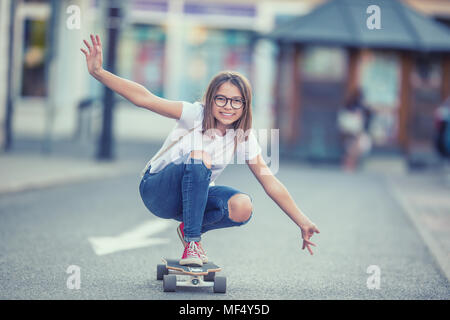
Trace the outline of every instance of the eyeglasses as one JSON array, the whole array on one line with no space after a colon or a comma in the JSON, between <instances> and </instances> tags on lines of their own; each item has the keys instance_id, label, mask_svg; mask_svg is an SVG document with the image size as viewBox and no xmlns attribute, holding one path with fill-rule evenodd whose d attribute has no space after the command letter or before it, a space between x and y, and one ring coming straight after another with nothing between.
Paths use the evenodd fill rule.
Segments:
<instances>
[{"instance_id":1,"label":"eyeglasses","mask_svg":"<svg viewBox=\"0 0 450 320\"><path fill-rule=\"evenodd\" d=\"M230 98L228 98L223 95L216 95L214 98L214 100L217 106L221 107L225 107L228 102L229 99L230 101L231 107L235 109L239 109L243 107L245 103L245 101L241 98L236 97Z\"/></svg>"}]
</instances>

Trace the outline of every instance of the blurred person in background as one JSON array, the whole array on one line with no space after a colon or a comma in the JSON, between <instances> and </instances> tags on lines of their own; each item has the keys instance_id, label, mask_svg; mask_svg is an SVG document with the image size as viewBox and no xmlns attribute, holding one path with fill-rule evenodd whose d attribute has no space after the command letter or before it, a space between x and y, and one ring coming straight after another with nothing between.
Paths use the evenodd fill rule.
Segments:
<instances>
[{"instance_id":1,"label":"blurred person in background","mask_svg":"<svg viewBox=\"0 0 450 320\"><path fill-rule=\"evenodd\" d=\"M169 134L161 148L147 164L143 171L139 189L142 200L147 209L160 218L171 219L181 222L178 226L177 231L184 249L182 256L179 262L183 265L202 265L209 261L201 242L201 235L210 230L244 225L249 221L253 213L252 199L249 195L228 186L214 186L214 181L232 160L235 151L239 159L245 159L248 166L269 197L287 214L300 229L303 241L302 249L307 248L312 255L311 246L316 246L309 239L320 230L299 209L286 188L271 172L261 155L261 148L252 131L252 111L251 107L252 93L249 81L240 73L229 71L223 71L216 75L209 84L202 102L171 101L157 96L138 83L121 78L107 71L102 68L102 45L99 37L91 35L91 43L84 40L87 49L79 49L85 54L88 71L93 77L137 106L176 120L177 124Z\"/></svg>"},{"instance_id":2,"label":"blurred person in background","mask_svg":"<svg viewBox=\"0 0 450 320\"><path fill-rule=\"evenodd\" d=\"M358 88L347 98L344 106L338 113L338 127L343 140L344 150L344 155L342 165L343 170L350 172L355 170L359 164L360 158L368 154L372 147L372 141L369 132L370 124L372 113L370 109L363 103L363 97L361 89Z\"/></svg>"},{"instance_id":3,"label":"blurred person in background","mask_svg":"<svg viewBox=\"0 0 450 320\"><path fill-rule=\"evenodd\" d=\"M435 137L434 142L436 149L441 157L445 159L450 159L450 95L439 107L435 109L434 115L435 131Z\"/></svg>"}]
</instances>

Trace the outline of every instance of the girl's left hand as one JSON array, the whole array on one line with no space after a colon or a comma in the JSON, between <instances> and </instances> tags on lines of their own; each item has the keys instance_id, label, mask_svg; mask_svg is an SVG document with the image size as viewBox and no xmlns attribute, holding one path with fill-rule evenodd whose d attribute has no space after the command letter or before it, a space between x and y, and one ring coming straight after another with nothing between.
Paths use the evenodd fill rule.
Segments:
<instances>
[{"instance_id":1,"label":"girl's left hand","mask_svg":"<svg viewBox=\"0 0 450 320\"><path fill-rule=\"evenodd\" d=\"M93 76L102 69L103 58L102 51L102 44L99 36L97 34L95 37L91 34L90 36L92 45L87 41L83 40L88 50L88 51L84 49L80 49L84 54L86 58L87 67L89 73Z\"/></svg>"},{"instance_id":2,"label":"girl's left hand","mask_svg":"<svg viewBox=\"0 0 450 320\"><path fill-rule=\"evenodd\" d=\"M306 247L312 256L313 254L312 250L310 246L316 246L315 244L310 241L310 239L314 234L315 233L320 233L320 232L314 223L310 223L306 225L301 227L301 231L303 240L302 251Z\"/></svg>"}]
</instances>

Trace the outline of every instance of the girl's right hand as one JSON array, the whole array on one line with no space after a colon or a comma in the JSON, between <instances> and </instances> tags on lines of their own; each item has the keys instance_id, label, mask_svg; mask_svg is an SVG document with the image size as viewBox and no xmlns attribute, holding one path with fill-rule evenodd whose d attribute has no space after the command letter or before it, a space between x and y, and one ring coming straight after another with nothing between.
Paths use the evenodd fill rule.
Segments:
<instances>
[{"instance_id":1,"label":"girl's right hand","mask_svg":"<svg viewBox=\"0 0 450 320\"><path fill-rule=\"evenodd\" d=\"M88 49L88 52L84 49L79 49L84 53L86 57L86 61L88 70L91 75L94 76L103 69L102 66L103 59L102 54L102 46L100 38L97 34L95 38L92 34L90 37L92 42L91 46L88 41L84 40L83 41Z\"/></svg>"},{"instance_id":2,"label":"girl's right hand","mask_svg":"<svg viewBox=\"0 0 450 320\"><path fill-rule=\"evenodd\" d=\"M302 250L307 249L312 256L313 252L310 246L316 246L315 244L310 241L310 239L314 234L315 233L320 233L319 229L317 227L314 223L310 222L308 224L301 227L301 231L303 240Z\"/></svg>"}]
</instances>

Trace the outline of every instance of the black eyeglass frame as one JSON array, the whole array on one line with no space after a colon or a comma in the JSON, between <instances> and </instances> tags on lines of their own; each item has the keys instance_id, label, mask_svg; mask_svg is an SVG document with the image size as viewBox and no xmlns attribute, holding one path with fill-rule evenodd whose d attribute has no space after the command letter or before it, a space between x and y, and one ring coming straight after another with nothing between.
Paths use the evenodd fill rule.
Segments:
<instances>
[{"instance_id":1,"label":"black eyeglass frame","mask_svg":"<svg viewBox=\"0 0 450 320\"><path fill-rule=\"evenodd\" d=\"M229 98L223 95L217 95L215 96L214 97L214 101L216 104L218 106L222 108L226 106L228 102L229 99L230 101L231 107L234 109L240 109L244 107L246 102L245 101L244 99L238 98L242 103L242 106L238 107L234 107L233 104L233 99L234 99L238 100L235 98ZM219 97L221 97L225 99L226 101L224 105L221 105L216 102L216 99Z\"/></svg>"}]
</instances>

